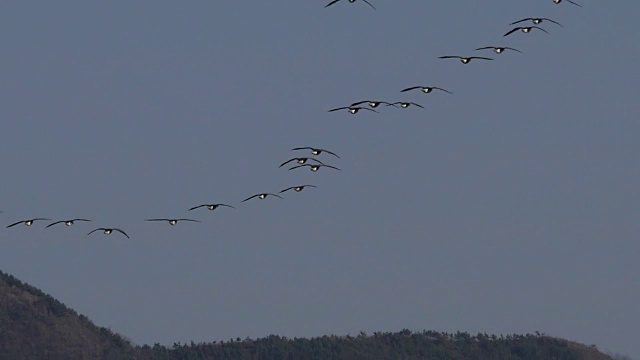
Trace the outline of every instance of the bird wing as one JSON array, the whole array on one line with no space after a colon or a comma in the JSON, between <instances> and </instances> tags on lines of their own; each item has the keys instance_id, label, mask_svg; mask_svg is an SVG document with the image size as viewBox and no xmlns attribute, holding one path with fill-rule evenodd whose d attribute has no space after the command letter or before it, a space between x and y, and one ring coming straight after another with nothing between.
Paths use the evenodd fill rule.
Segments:
<instances>
[{"instance_id":1,"label":"bird wing","mask_svg":"<svg viewBox=\"0 0 640 360\"><path fill-rule=\"evenodd\" d=\"M468 59L480 59L489 60L493 60L492 58L482 57L471 57Z\"/></svg>"},{"instance_id":2,"label":"bird wing","mask_svg":"<svg viewBox=\"0 0 640 360\"><path fill-rule=\"evenodd\" d=\"M375 11L376 9L369 1L365 0L363 0L363 1L373 8Z\"/></svg>"},{"instance_id":3,"label":"bird wing","mask_svg":"<svg viewBox=\"0 0 640 360\"><path fill-rule=\"evenodd\" d=\"M97 231L105 230L105 228L99 228L95 229L91 231L87 234L87 236Z\"/></svg>"},{"instance_id":4,"label":"bird wing","mask_svg":"<svg viewBox=\"0 0 640 360\"><path fill-rule=\"evenodd\" d=\"M325 6L325 8L330 6L334 4L339 1L341 0L334 0L332 1L328 4Z\"/></svg>"},{"instance_id":5,"label":"bird wing","mask_svg":"<svg viewBox=\"0 0 640 360\"><path fill-rule=\"evenodd\" d=\"M494 47L492 46L486 46L488 47L483 47L475 49L475 51L489 49L494 49Z\"/></svg>"},{"instance_id":6,"label":"bird wing","mask_svg":"<svg viewBox=\"0 0 640 360\"><path fill-rule=\"evenodd\" d=\"M339 168L329 165L322 165L325 167L334 168L332 169L341 170Z\"/></svg>"},{"instance_id":7,"label":"bird wing","mask_svg":"<svg viewBox=\"0 0 640 360\"><path fill-rule=\"evenodd\" d=\"M111 230L116 231L117 231L124 235L128 238L130 238L123 230L116 228L115 228Z\"/></svg>"},{"instance_id":8,"label":"bird wing","mask_svg":"<svg viewBox=\"0 0 640 360\"><path fill-rule=\"evenodd\" d=\"M321 162L321 161L314 158L310 158L308 159L316 162L322 165L323 165L325 164ZM325 149L325 152L329 153L331 152L327 152Z\"/></svg>"},{"instance_id":9,"label":"bird wing","mask_svg":"<svg viewBox=\"0 0 640 360\"><path fill-rule=\"evenodd\" d=\"M543 20L551 22L556 24L562 27L564 27L563 25L551 19L545 18L543 18Z\"/></svg>"},{"instance_id":10,"label":"bird wing","mask_svg":"<svg viewBox=\"0 0 640 360\"><path fill-rule=\"evenodd\" d=\"M236 208L230 205L219 203L221 204L214 204L218 206L223 206L233 208L235 209Z\"/></svg>"},{"instance_id":11,"label":"bird wing","mask_svg":"<svg viewBox=\"0 0 640 360\"><path fill-rule=\"evenodd\" d=\"M145 219L145 221L170 221L170 219Z\"/></svg>"},{"instance_id":12,"label":"bird wing","mask_svg":"<svg viewBox=\"0 0 640 360\"><path fill-rule=\"evenodd\" d=\"M519 27L516 27L505 34L502 36L505 37L523 28Z\"/></svg>"},{"instance_id":13,"label":"bird wing","mask_svg":"<svg viewBox=\"0 0 640 360\"><path fill-rule=\"evenodd\" d=\"M175 219L178 221L185 221L196 222L200 222L202 221L191 219Z\"/></svg>"},{"instance_id":14,"label":"bird wing","mask_svg":"<svg viewBox=\"0 0 640 360\"><path fill-rule=\"evenodd\" d=\"M194 210L199 208L207 206L207 204L202 204L204 205L200 205L190 208L188 211Z\"/></svg>"},{"instance_id":15,"label":"bird wing","mask_svg":"<svg viewBox=\"0 0 640 360\"><path fill-rule=\"evenodd\" d=\"M331 112L344 109L349 109L349 107L339 107L341 108L337 108L329 110L327 111L330 112Z\"/></svg>"},{"instance_id":16,"label":"bird wing","mask_svg":"<svg viewBox=\"0 0 640 360\"><path fill-rule=\"evenodd\" d=\"M280 191L279 193L283 193L292 189L296 187L294 186L292 187L290 187Z\"/></svg>"},{"instance_id":17,"label":"bird wing","mask_svg":"<svg viewBox=\"0 0 640 360\"><path fill-rule=\"evenodd\" d=\"M440 59L455 58L462 59L462 57L460 56L441 56L439 57Z\"/></svg>"},{"instance_id":18,"label":"bird wing","mask_svg":"<svg viewBox=\"0 0 640 360\"><path fill-rule=\"evenodd\" d=\"M542 28L537 26L534 26L531 28L535 28L543 31L548 34L549 34L547 30L546 32L546 30Z\"/></svg>"},{"instance_id":19,"label":"bird wing","mask_svg":"<svg viewBox=\"0 0 640 360\"><path fill-rule=\"evenodd\" d=\"M48 228L52 226L60 223L64 223L65 221L63 220L61 221L57 221L46 226L45 228Z\"/></svg>"},{"instance_id":20,"label":"bird wing","mask_svg":"<svg viewBox=\"0 0 640 360\"><path fill-rule=\"evenodd\" d=\"M279 195L271 193L267 193L267 195L270 195L275 196L279 198L284 199L284 198Z\"/></svg>"},{"instance_id":21,"label":"bird wing","mask_svg":"<svg viewBox=\"0 0 640 360\"><path fill-rule=\"evenodd\" d=\"M523 22L528 20L532 20L532 18L525 18L520 20L519 20L512 23L509 25L512 25Z\"/></svg>"},{"instance_id":22,"label":"bird wing","mask_svg":"<svg viewBox=\"0 0 640 360\"><path fill-rule=\"evenodd\" d=\"M437 87L432 87L433 89L437 89L448 93L450 94L454 94L453 93L445 89Z\"/></svg>"},{"instance_id":23,"label":"bird wing","mask_svg":"<svg viewBox=\"0 0 640 360\"><path fill-rule=\"evenodd\" d=\"M261 194L255 194L257 195L252 195L254 196L249 197L242 201L243 202L247 201L251 199L260 195Z\"/></svg>"},{"instance_id":24,"label":"bird wing","mask_svg":"<svg viewBox=\"0 0 640 360\"><path fill-rule=\"evenodd\" d=\"M88 219L78 218L77 219L73 219L70 221L81 221L90 222L92 221Z\"/></svg>"},{"instance_id":25,"label":"bird wing","mask_svg":"<svg viewBox=\"0 0 640 360\"><path fill-rule=\"evenodd\" d=\"M26 222L24 221L19 221L17 222L7 226L7 228L13 227L13 226Z\"/></svg>"},{"instance_id":26,"label":"bird wing","mask_svg":"<svg viewBox=\"0 0 640 360\"><path fill-rule=\"evenodd\" d=\"M329 154L333 155L338 158L341 158L338 155L333 152L326 150L323 149L323 151ZM318 161L320 164L325 165L322 162Z\"/></svg>"},{"instance_id":27,"label":"bird wing","mask_svg":"<svg viewBox=\"0 0 640 360\"><path fill-rule=\"evenodd\" d=\"M524 53L523 52L517 49L509 47L505 47L505 49L507 49L515 51L520 53Z\"/></svg>"},{"instance_id":28,"label":"bird wing","mask_svg":"<svg viewBox=\"0 0 640 360\"><path fill-rule=\"evenodd\" d=\"M576 3L570 0L566 0L569 2L579 7L582 7L582 5Z\"/></svg>"},{"instance_id":29,"label":"bird wing","mask_svg":"<svg viewBox=\"0 0 640 360\"><path fill-rule=\"evenodd\" d=\"M301 164L303 165L298 165L290 168L288 169L289 171L294 169L306 166L312 166L308 164Z\"/></svg>"},{"instance_id":30,"label":"bird wing","mask_svg":"<svg viewBox=\"0 0 640 360\"><path fill-rule=\"evenodd\" d=\"M379 112L373 109L361 107L358 109L361 109L371 111L378 113L379 113Z\"/></svg>"},{"instance_id":31,"label":"bird wing","mask_svg":"<svg viewBox=\"0 0 640 360\"><path fill-rule=\"evenodd\" d=\"M424 87L420 86L415 86L413 87L407 88L400 91L400 92L404 92L416 89L420 89Z\"/></svg>"},{"instance_id":32,"label":"bird wing","mask_svg":"<svg viewBox=\"0 0 640 360\"><path fill-rule=\"evenodd\" d=\"M362 104L370 102L367 100L363 101L356 102L351 104L351 106L356 106Z\"/></svg>"},{"instance_id":33,"label":"bird wing","mask_svg":"<svg viewBox=\"0 0 640 360\"><path fill-rule=\"evenodd\" d=\"M424 107L422 105L412 102L410 104L417 106L424 109Z\"/></svg>"},{"instance_id":34,"label":"bird wing","mask_svg":"<svg viewBox=\"0 0 640 360\"><path fill-rule=\"evenodd\" d=\"M291 149L292 151L297 150L301 150L312 149L314 148L308 147L298 147Z\"/></svg>"},{"instance_id":35,"label":"bird wing","mask_svg":"<svg viewBox=\"0 0 640 360\"><path fill-rule=\"evenodd\" d=\"M282 163L279 167L281 167L287 164L288 163L289 163L298 159L299 158L293 158L291 159L286 161Z\"/></svg>"}]
</instances>

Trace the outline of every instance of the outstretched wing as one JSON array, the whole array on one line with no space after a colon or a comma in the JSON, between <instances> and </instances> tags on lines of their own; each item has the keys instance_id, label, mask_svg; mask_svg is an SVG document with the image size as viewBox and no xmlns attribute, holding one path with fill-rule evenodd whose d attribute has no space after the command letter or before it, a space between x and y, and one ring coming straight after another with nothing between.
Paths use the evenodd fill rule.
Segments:
<instances>
[{"instance_id":1,"label":"outstretched wing","mask_svg":"<svg viewBox=\"0 0 640 360\"><path fill-rule=\"evenodd\" d=\"M130 238L123 230L116 228L115 228L111 230L116 231L118 231L119 232L128 238Z\"/></svg>"},{"instance_id":2,"label":"outstretched wing","mask_svg":"<svg viewBox=\"0 0 640 360\"><path fill-rule=\"evenodd\" d=\"M509 25L514 25L518 23L520 23L528 20L532 20L532 18L526 18L519 20L512 23Z\"/></svg>"},{"instance_id":3,"label":"outstretched wing","mask_svg":"<svg viewBox=\"0 0 640 360\"><path fill-rule=\"evenodd\" d=\"M413 87L407 88L400 91L400 92L404 92L416 89L421 89L424 87L420 86L415 86Z\"/></svg>"},{"instance_id":4,"label":"outstretched wing","mask_svg":"<svg viewBox=\"0 0 640 360\"><path fill-rule=\"evenodd\" d=\"M328 4L325 6L325 8L330 6L334 4L339 1L341 0L334 0L332 1Z\"/></svg>"},{"instance_id":5,"label":"outstretched wing","mask_svg":"<svg viewBox=\"0 0 640 360\"><path fill-rule=\"evenodd\" d=\"M513 29L503 35L503 37L505 37L517 31L522 29L521 27L517 27Z\"/></svg>"},{"instance_id":6,"label":"outstretched wing","mask_svg":"<svg viewBox=\"0 0 640 360\"><path fill-rule=\"evenodd\" d=\"M349 107L342 107L338 108L335 108L327 111L330 112L346 109L349 109Z\"/></svg>"},{"instance_id":7,"label":"outstretched wing","mask_svg":"<svg viewBox=\"0 0 640 360\"><path fill-rule=\"evenodd\" d=\"M545 18L543 18L543 20L551 22L556 24L562 27L564 27L563 25L551 19Z\"/></svg>"},{"instance_id":8,"label":"outstretched wing","mask_svg":"<svg viewBox=\"0 0 640 360\"><path fill-rule=\"evenodd\" d=\"M24 223L24 221L19 221L17 222L7 226L7 228L10 228L19 224Z\"/></svg>"},{"instance_id":9,"label":"outstretched wing","mask_svg":"<svg viewBox=\"0 0 640 360\"><path fill-rule=\"evenodd\" d=\"M254 195L250 197L249 197L242 201L243 202L247 201L260 195L261 194L257 194L255 195Z\"/></svg>"},{"instance_id":10,"label":"outstretched wing","mask_svg":"<svg viewBox=\"0 0 640 360\"><path fill-rule=\"evenodd\" d=\"M62 221L58 221L50 224L45 227L46 228L48 228L55 225L60 223L64 223L65 222L63 219Z\"/></svg>"},{"instance_id":11,"label":"outstretched wing","mask_svg":"<svg viewBox=\"0 0 640 360\"><path fill-rule=\"evenodd\" d=\"M523 52L517 49L509 47L505 47L505 49L507 49L515 51L520 53L524 53Z\"/></svg>"},{"instance_id":12,"label":"outstretched wing","mask_svg":"<svg viewBox=\"0 0 640 360\"><path fill-rule=\"evenodd\" d=\"M373 8L375 11L376 9L369 1L365 0L363 0L363 1Z\"/></svg>"},{"instance_id":13,"label":"outstretched wing","mask_svg":"<svg viewBox=\"0 0 640 360\"><path fill-rule=\"evenodd\" d=\"M546 30L542 28L537 26L534 26L531 28L535 28L543 31L548 34L549 34L547 30L546 32Z\"/></svg>"},{"instance_id":14,"label":"outstretched wing","mask_svg":"<svg viewBox=\"0 0 640 360\"><path fill-rule=\"evenodd\" d=\"M207 204L202 204L204 205L200 205L190 208L188 211L194 210L199 208L207 206Z\"/></svg>"},{"instance_id":15,"label":"outstretched wing","mask_svg":"<svg viewBox=\"0 0 640 360\"><path fill-rule=\"evenodd\" d=\"M278 167L281 167L289 163L298 159L299 158L293 158L291 159L286 161L279 165L281 166Z\"/></svg>"},{"instance_id":16,"label":"outstretched wing","mask_svg":"<svg viewBox=\"0 0 640 360\"><path fill-rule=\"evenodd\" d=\"M338 158L341 158L338 155L333 152L323 149L322 151L323 151L334 156ZM325 165L323 163L317 160L315 161L318 161L321 165Z\"/></svg>"}]
</instances>

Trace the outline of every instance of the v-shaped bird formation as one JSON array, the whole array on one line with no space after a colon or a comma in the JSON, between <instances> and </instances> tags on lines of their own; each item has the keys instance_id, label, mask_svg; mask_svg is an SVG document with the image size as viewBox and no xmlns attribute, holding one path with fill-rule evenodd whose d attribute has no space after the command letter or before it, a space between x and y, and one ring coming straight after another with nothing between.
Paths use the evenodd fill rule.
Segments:
<instances>
[{"instance_id":1,"label":"v-shaped bird formation","mask_svg":"<svg viewBox=\"0 0 640 360\"><path fill-rule=\"evenodd\" d=\"M290 150L310 155L296 156L285 160L280 164L279 168L289 165L288 171L306 168L311 172L317 172L324 168L340 173L341 168L329 163L329 160L336 160L341 158L334 152L320 147L302 146ZM389 109L402 109L413 108L426 109L422 104L404 99L400 99L345 101L344 105L328 109L330 113L343 111L353 115L363 116L364 113L375 113L379 115L385 113ZM529 36L533 31L550 35L552 34L541 26L547 23L551 23L559 27L564 27L560 22L546 17L526 17L521 19L510 22L509 26L515 26L505 33L502 38L520 33ZM244 203L254 199L258 200L285 199L281 194L293 194L298 193L307 188L318 188L313 184L294 184L282 190L271 189L272 193L266 189L249 196L239 203ZM77 218L54 220L48 218L36 217L12 222L5 228L13 228L19 225L31 227L37 222L49 222L44 228L50 228L63 223L67 227L77 227L76 223L87 223L95 221L84 218ZM485 66L493 63L494 58L478 56L452 54L439 56L438 59L450 59L457 60L466 65L473 63L478 66ZM399 91L402 94L413 93L430 94L436 92L452 95L455 93L448 89L432 84L426 85L412 85ZM195 219L177 217L165 218L157 218L143 219L149 223L161 222L174 226L184 222L197 224L203 221ZM238 209L234 206L225 203L209 202L195 205L183 211L192 211L202 209L213 211L223 207L231 209ZM467 51L480 51L489 50L497 54L501 54L508 50L519 53L524 54L521 50L500 44L493 43L493 45L483 46ZM97 227L85 234L87 236L100 231L105 235L109 235L115 232L125 237L130 238L128 233L118 227ZM373 10L377 8L367 0L349 0L345 1L333 0L324 7L339 10L339 3L363 3ZM558 5L567 3L579 7L583 6L571 0L549 0L554 4ZM318 157L324 153L328 155L321 161ZM526 26L522 23L531 23Z\"/></svg>"}]
</instances>

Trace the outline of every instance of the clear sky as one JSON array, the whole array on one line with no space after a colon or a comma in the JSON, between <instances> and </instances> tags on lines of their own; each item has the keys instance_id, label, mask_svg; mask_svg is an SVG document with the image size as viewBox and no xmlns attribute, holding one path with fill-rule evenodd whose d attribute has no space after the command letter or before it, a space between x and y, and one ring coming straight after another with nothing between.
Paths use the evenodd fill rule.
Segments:
<instances>
[{"instance_id":1,"label":"clear sky","mask_svg":"<svg viewBox=\"0 0 640 360\"><path fill-rule=\"evenodd\" d=\"M278 334L289 337L412 329L501 333L543 332L640 358L640 278L640 160L638 87L640 47L639 2L626 0L611 2L578 0L584 7L547 0L478 2L474 1L370 0L377 9L344 0L326 9L324 1L157 1L5 1L0 12L0 165L0 219L6 224L33 217L62 218L86 217L94 222L45 228L46 222L0 229L0 268L44 290L94 321L143 344L222 340ZM283 161L310 153L290 151L295 146L323 147L339 154L339 159L323 153L319 158L343 171L277 168ZM418 102L426 109L380 107L378 112L326 112L365 99ZM548 32L516 33L504 38L511 22L530 16L551 18L565 26L541 23ZM258 192L275 192L299 184L318 185L277 198L241 200ZM400 92L404 87L433 84L455 93ZM132 238L98 233L85 236L91 229L107 226L123 228ZM441 55L489 56L496 60L462 64ZM144 218L191 217L203 223L149 223ZM238 207L188 212L190 206L219 201ZM499 54L472 49L493 45L511 46L522 51Z\"/></svg>"}]
</instances>

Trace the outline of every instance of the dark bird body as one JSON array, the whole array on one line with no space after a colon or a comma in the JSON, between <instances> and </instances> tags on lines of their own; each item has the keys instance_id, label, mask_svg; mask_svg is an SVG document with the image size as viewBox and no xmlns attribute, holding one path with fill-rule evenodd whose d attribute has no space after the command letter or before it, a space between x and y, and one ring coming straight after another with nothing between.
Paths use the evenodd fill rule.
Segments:
<instances>
[{"instance_id":1,"label":"dark bird body","mask_svg":"<svg viewBox=\"0 0 640 360\"><path fill-rule=\"evenodd\" d=\"M235 210L235 207L225 204L219 203L217 204L204 204L193 207L188 210L189 211L191 211L202 207L206 207L208 210L212 211L216 209L221 206L226 207L234 208Z\"/></svg>"},{"instance_id":2,"label":"dark bird body","mask_svg":"<svg viewBox=\"0 0 640 360\"><path fill-rule=\"evenodd\" d=\"M341 0L333 0L325 6L325 8L330 6L340 1ZM370 2L366 0L361 0L363 1L369 5L369 6L375 10L375 8ZM348 0L349 3L353 3L357 0Z\"/></svg>"},{"instance_id":3,"label":"dark bird body","mask_svg":"<svg viewBox=\"0 0 640 360\"><path fill-rule=\"evenodd\" d=\"M274 196L283 199L280 195L275 194L271 193L260 193L247 198L246 199L241 202L243 202L247 201L253 198L265 199L266 198L269 196Z\"/></svg>"},{"instance_id":4,"label":"dark bird body","mask_svg":"<svg viewBox=\"0 0 640 360\"><path fill-rule=\"evenodd\" d=\"M480 50L491 49L497 54L501 54L502 53L506 50L511 50L521 53L523 52L514 48L508 47L488 46L487 47L483 47L475 49L476 51Z\"/></svg>"},{"instance_id":5,"label":"dark bird body","mask_svg":"<svg viewBox=\"0 0 640 360\"><path fill-rule=\"evenodd\" d=\"M360 110L365 110L374 112L378 113L377 111L369 108L354 106L349 106L347 107L341 107L328 110L328 112L332 112L340 110L347 109L349 113L353 114L357 114Z\"/></svg>"},{"instance_id":6,"label":"dark bird body","mask_svg":"<svg viewBox=\"0 0 640 360\"><path fill-rule=\"evenodd\" d=\"M50 220L52 219L44 218L33 218L35 219L31 219L19 221L14 223L7 226L7 228L10 228L19 224L23 224L26 226L31 226L35 221L44 220Z\"/></svg>"},{"instance_id":7,"label":"dark bird body","mask_svg":"<svg viewBox=\"0 0 640 360\"><path fill-rule=\"evenodd\" d=\"M124 231L118 228L97 228L88 233L87 236L97 231L104 231L102 232L106 235L109 235L115 231L120 233L127 237L128 238L130 238Z\"/></svg>"},{"instance_id":8,"label":"dark bird body","mask_svg":"<svg viewBox=\"0 0 640 360\"><path fill-rule=\"evenodd\" d=\"M172 226L177 224L179 221L196 222L200 222L199 220L187 219L147 219L144 221L156 222L160 221L164 221L168 222Z\"/></svg>"},{"instance_id":9,"label":"dark bird body","mask_svg":"<svg viewBox=\"0 0 640 360\"><path fill-rule=\"evenodd\" d=\"M298 192L302 191L305 187L318 187L314 185L300 185L298 186L293 186L280 191L279 193L283 193L290 190L294 190L294 191Z\"/></svg>"},{"instance_id":10,"label":"dark bird body","mask_svg":"<svg viewBox=\"0 0 640 360\"><path fill-rule=\"evenodd\" d=\"M298 148L293 148L292 151L299 150L311 150L312 155L319 155L324 152L335 156L335 157L339 158L340 157L336 154L328 150L319 148L305 147L296 147Z\"/></svg>"},{"instance_id":11,"label":"dark bird body","mask_svg":"<svg viewBox=\"0 0 640 360\"><path fill-rule=\"evenodd\" d=\"M422 92L427 94L433 92L433 90L439 90L450 94L454 94L453 93L449 91L439 87L429 86L414 86L402 90L399 92L405 92L410 91L416 89L420 89L421 91Z\"/></svg>"},{"instance_id":12,"label":"dark bird body","mask_svg":"<svg viewBox=\"0 0 640 360\"><path fill-rule=\"evenodd\" d=\"M482 57L478 57L472 56L472 57L452 56L441 56L438 58L443 59L455 58L460 59L460 60L463 64L467 64L471 62L471 60L476 59L489 60L493 60L492 58Z\"/></svg>"},{"instance_id":13,"label":"dark bird body","mask_svg":"<svg viewBox=\"0 0 640 360\"><path fill-rule=\"evenodd\" d=\"M310 167L310 171L314 172L318 171L321 167L328 167L333 169L340 170L339 168L330 165L320 164L312 164L314 165L308 164L304 164L302 165L298 165L291 168L288 170L292 170L294 169L304 167Z\"/></svg>"},{"instance_id":14,"label":"dark bird body","mask_svg":"<svg viewBox=\"0 0 640 360\"><path fill-rule=\"evenodd\" d=\"M533 28L538 29L548 34L548 32L544 29L540 27L536 26L531 26L527 27L517 27L504 34L503 37L505 37L519 30L520 30L524 33L530 33Z\"/></svg>"}]
</instances>

